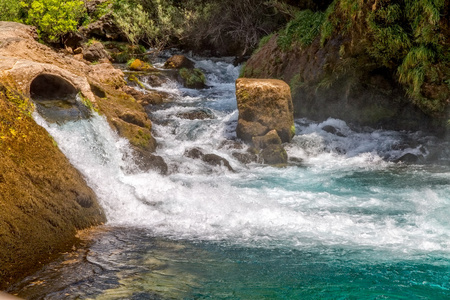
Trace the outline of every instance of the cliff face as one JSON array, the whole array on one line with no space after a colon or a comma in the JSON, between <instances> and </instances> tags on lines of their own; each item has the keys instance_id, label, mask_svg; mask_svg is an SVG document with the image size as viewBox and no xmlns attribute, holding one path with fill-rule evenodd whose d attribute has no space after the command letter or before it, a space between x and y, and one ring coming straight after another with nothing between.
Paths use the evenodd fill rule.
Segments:
<instances>
[{"instance_id":1,"label":"cliff face","mask_svg":"<svg viewBox=\"0 0 450 300\"><path fill-rule=\"evenodd\" d=\"M413 33L408 32L404 33L410 39L398 47L398 53L391 54L390 45L384 44L380 32L385 33L400 24L406 28L403 14L391 23L380 17L388 7L384 7L377 1L355 4L358 8L352 18L345 9L345 0L333 1L315 38L310 44L293 43L290 47L280 47L284 32L273 35L247 62L242 77L275 78L284 80L291 85L295 117L306 117L317 120L333 117L363 125L395 129L419 129L442 130L449 117L450 90L448 73L449 67L448 57L436 57L445 55L446 51L435 54L435 60L418 61L416 66L410 66L408 61L418 50L427 47L422 45L424 39L415 38ZM448 44L445 38L448 27L443 20L436 34L440 37L435 43ZM415 85L417 81L412 77L418 69L424 72L421 85ZM448 8L442 8L443 12L448 16ZM293 29L287 27L286 32ZM390 36L393 40L398 36ZM324 33L328 26L329 31Z\"/></svg>"},{"instance_id":2,"label":"cliff face","mask_svg":"<svg viewBox=\"0 0 450 300\"><path fill-rule=\"evenodd\" d=\"M36 124L26 111L28 101L2 84L0 88L0 248L0 289L7 287L10 283L28 274L50 260L55 255L61 252L70 250L74 243L77 230L100 224L106 221L103 211L98 205L96 196L87 185L80 173L74 169L45 130Z\"/></svg>"}]
</instances>

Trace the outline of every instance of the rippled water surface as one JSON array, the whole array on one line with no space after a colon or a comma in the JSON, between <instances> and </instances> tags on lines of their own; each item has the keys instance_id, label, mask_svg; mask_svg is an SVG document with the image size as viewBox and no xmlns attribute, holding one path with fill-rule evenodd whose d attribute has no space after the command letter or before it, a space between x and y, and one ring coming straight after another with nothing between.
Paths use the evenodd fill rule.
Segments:
<instances>
[{"instance_id":1,"label":"rippled water surface","mask_svg":"<svg viewBox=\"0 0 450 300\"><path fill-rule=\"evenodd\" d=\"M108 218L108 224L97 231L83 234L80 247L13 288L13 292L25 298L70 299L450 299L450 175L448 142L417 132L402 132L356 128L340 120L332 119L319 123L303 119L296 120L297 135L286 148L290 159L288 167L276 168L253 163L246 165L236 159L236 153L245 153L247 146L236 143L235 130L238 115L233 84L240 68L221 61L199 60L195 65L207 72L209 88L200 91L185 89L170 81L160 87L150 87L171 93L174 102L147 108L154 122L154 132L160 146L157 151L169 165L169 175L163 176L155 172L130 172L134 165L126 159L130 147L111 130L101 116L62 125L48 124L38 116L35 117L52 135L74 165L83 173L98 196ZM227 159L234 171L185 156L185 152L195 147ZM182 114L200 109L210 116L202 120L183 119ZM399 163L406 154L416 158L417 164Z\"/></svg>"}]
</instances>

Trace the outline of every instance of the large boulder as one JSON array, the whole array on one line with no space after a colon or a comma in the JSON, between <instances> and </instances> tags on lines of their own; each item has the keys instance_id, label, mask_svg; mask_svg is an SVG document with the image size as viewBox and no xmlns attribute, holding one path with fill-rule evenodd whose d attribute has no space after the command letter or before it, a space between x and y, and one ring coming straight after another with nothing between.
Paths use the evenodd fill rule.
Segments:
<instances>
[{"instance_id":1,"label":"large boulder","mask_svg":"<svg viewBox=\"0 0 450 300\"><path fill-rule=\"evenodd\" d=\"M252 138L256 136L262 136L272 130L276 131L282 142L290 142L295 131L292 100L289 86L284 82L280 80L270 79L257 79L241 78L236 81L236 94L239 113L238 125L236 131L237 137L246 142L252 142Z\"/></svg>"}]
</instances>

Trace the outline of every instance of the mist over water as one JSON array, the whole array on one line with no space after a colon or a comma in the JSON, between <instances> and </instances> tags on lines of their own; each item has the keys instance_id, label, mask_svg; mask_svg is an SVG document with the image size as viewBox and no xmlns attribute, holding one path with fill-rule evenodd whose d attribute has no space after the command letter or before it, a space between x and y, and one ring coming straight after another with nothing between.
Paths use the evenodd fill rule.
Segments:
<instances>
[{"instance_id":1,"label":"mist over water","mask_svg":"<svg viewBox=\"0 0 450 300\"><path fill-rule=\"evenodd\" d=\"M361 288L358 283L350 284L352 277L346 273L358 273L359 278L368 277L359 283L366 287L377 276L383 277L378 283L384 287L394 280L393 285L409 283L405 289L421 286L426 292L435 291L437 295L450 295L448 276L444 275L450 266L450 176L448 143L419 132L401 132L352 127L341 120L331 119L318 123L303 119L295 120L297 132L292 142L285 146L292 163L283 169L256 164L244 165L233 157L232 152L245 152L247 145L236 147L235 129L238 116L234 91L234 82L240 69L227 63L202 60L195 64L206 71L208 88L203 90L186 89L171 81L158 88L172 94L174 102L148 109L154 122L153 131L159 145L157 152L169 164L169 175L163 176L155 172L139 172L130 159L130 149L127 142L110 129L104 117L95 115L89 119L61 124L48 124L37 114L34 118L46 128L75 167L79 169L96 193L107 215L108 225L125 231L146 232L131 243L139 245L142 260L153 239L165 239L198 247L205 256L193 257L187 264L197 273L201 257L212 262L200 272L211 273L236 286L237 299L286 298L326 296L313 286L322 280L331 280L339 286L347 282L351 288ZM270 269L271 275L259 274L267 286L283 290L283 280L291 292L268 294L264 285L248 294L239 283L243 280L239 272L232 278L226 277L232 264L249 255L256 259L257 263ZM195 147L228 159L235 173L222 166L213 167L200 160L186 157L185 152ZM210 295L218 299L227 297L218 278L186 290L200 298ZM211 116L203 120L182 118L179 114L200 109ZM408 153L420 158L419 164L407 164L396 161ZM257 282L259 269L245 262L243 272L253 273L248 277ZM377 268L382 263L407 272L395 277L389 270ZM345 290L329 287L329 295L346 295ZM417 275L415 269L432 270L433 274ZM421 278L422 282L413 285L410 276ZM401 294L406 292L397 286L393 292ZM101 256L101 250L95 249L91 253ZM301 274L307 272L311 283ZM307 292L302 284L312 286ZM384 278L380 272L387 272Z\"/></svg>"}]
</instances>

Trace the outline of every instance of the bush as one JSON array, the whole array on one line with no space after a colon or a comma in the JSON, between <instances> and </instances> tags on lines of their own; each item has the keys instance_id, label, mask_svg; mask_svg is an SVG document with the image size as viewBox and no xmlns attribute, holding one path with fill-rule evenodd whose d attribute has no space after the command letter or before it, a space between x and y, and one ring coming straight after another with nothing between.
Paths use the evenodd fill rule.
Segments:
<instances>
[{"instance_id":1,"label":"bush","mask_svg":"<svg viewBox=\"0 0 450 300\"><path fill-rule=\"evenodd\" d=\"M26 23L36 26L38 32L40 37L51 42L56 42L60 41L61 37L67 33L76 31L78 24L85 12L84 2L80 0L33 0L30 5L23 2L24 7L28 9L27 14Z\"/></svg>"},{"instance_id":2,"label":"bush","mask_svg":"<svg viewBox=\"0 0 450 300\"><path fill-rule=\"evenodd\" d=\"M5 0L0 0L0 21L20 21L21 13L21 5L19 1Z\"/></svg>"},{"instance_id":3,"label":"bush","mask_svg":"<svg viewBox=\"0 0 450 300\"><path fill-rule=\"evenodd\" d=\"M164 48L173 40L180 39L186 28L186 25L190 20L188 12L181 8L174 6L171 0L115 0L113 7L113 16L116 24L131 44L137 45L141 42L146 44L153 48L160 49Z\"/></svg>"}]
</instances>

